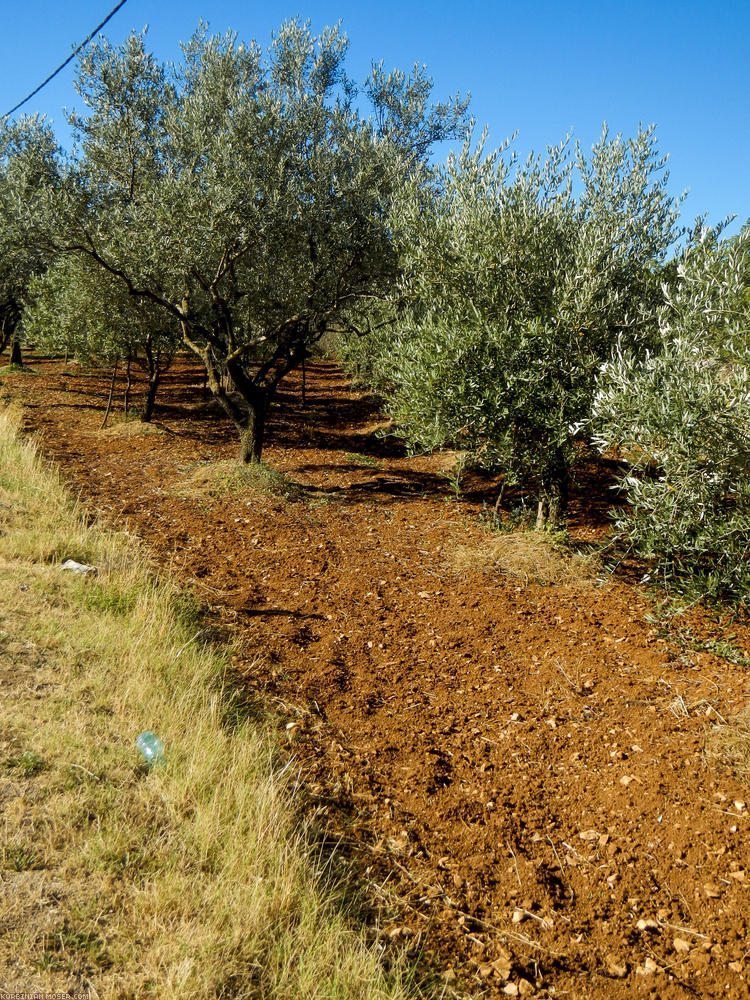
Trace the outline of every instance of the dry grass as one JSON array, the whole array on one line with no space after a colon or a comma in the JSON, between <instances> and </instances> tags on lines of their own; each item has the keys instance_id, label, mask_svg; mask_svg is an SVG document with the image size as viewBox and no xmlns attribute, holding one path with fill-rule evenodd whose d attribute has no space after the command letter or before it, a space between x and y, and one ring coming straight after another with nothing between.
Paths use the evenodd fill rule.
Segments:
<instances>
[{"instance_id":1,"label":"dry grass","mask_svg":"<svg viewBox=\"0 0 750 1000\"><path fill-rule=\"evenodd\" d=\"M198 464L190 473L185 476L178 490L179 494L187 497L216 496L244 493L275 497L291 501L299 498L302 492L300 487L288 479L282 472L261 462L248 464L242 464L235 460L225 460Z\"/></svg>"},{"instance_id":2,"label":"dry grass","mask_svg":"<svg viewBox=\"0 0 750 1000\"><path fill-rule=\"evenodd\" d=\"M547 532L530 530L491 535L480 544L471 546L461 545L455 548L450 559L451 568L457 572L498 572L520 580L525 584L556 585L587 588L596 585L600 566L594 557L564 550Z\"/></svg>"},{"instance_id":3,"label":"dry grass","mask_svg":"<svg viewBox=\"0 0 750 1000\"><path fill-rule=\"evenodd\" d=\"M281 769L269 728L251 720L226 684L227 658L205 644L197 608L168 582L158 584L137 542L86 524L51 471L44 468L31 445L18 440L18 415L0 410L0 782L0 991L89 992L92 998L256 998L260 1000L399 1000L416 993L398 962L388 972L345 913L340 895L315 850L295 799L296 775ZM147 773L134 747L139 731L156 730L165 744L165 764ZM58 568L67 556L98 566L97 578L79 578Z\"/></svg>"},{"instance_id":4,"label":"dry grass","mask_svg":"<svg viewBox=\"0 0 750 1000\"><path fill-rule=\"evenodd\" d=\"M164 434L165 432L162 428L153 423L147 423L137 419L130 419L108 425L106 428L95 431L94 435L107 438L127 438L158 434Z\"/></svg>"},{"instance_id":5,"label":"dry grass","mask_svg":"<svg viewBox=\"0 0 750 1000\"><path fill-rule=\"evenodd\" d=\"M706 756L724 766L731 768L740 780L750 783L750 704L723 724L713 727L707 738L706 747Z\"/></svg>"}]
</instances>

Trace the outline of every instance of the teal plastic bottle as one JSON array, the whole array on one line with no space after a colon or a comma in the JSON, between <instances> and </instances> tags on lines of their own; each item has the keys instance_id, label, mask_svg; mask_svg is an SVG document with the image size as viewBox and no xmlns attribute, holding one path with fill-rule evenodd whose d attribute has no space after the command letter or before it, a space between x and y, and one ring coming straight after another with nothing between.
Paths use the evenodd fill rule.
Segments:
<instances>
[{"instance_id":1,"label":"teal plastic bottle","mask_svg":"<svg viewBox=\"0 0 750 1000\"><path fill-rule=\"evenodd\" d=\"M150 771L155 766L162 764L164 760L164 747L162 742L156 734L150 731L144 731L138 737L135 745L145 760Z\"/></svg>"}]
</instances>

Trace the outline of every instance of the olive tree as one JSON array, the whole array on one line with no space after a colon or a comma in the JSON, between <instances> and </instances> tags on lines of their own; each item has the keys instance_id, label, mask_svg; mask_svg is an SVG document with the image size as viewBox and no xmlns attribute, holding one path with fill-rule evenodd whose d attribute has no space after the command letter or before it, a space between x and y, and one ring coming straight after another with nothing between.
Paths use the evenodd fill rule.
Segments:
<instances>
[{"instance_id":1,"label":"olive tree","mask_svg":"<svg viewBox=\"0 0 750 1000\"><path fill-rule=\"evenodd\" d=\"M737 239L720 242L715 232L700 228L678 261L676 282L659 311L659 344L656 350L638 358L623 343L601 371L592 412L597 444L603 450L615 449L628 466L621 482L628 504L620 514L618 527L635 552L652 562L652 571L669 584L691 582L712 595L750 601L750 301L747 296L750 231L746 228Z\"/></svg>"},{"instance_id":2,"label":"olive tree","mask_svg":"<svg viewBox=\"0 0 750 1000\"><path fill-rule=\"evenodd\" d=\"M469 142L434 175L431 187L413 182L394 216L394 230L401 235L402 278L392 302L394 322L364 347L355 346L353 356L386 394L393 414L413 448L435 448L448 444L466 451L473 463L505 473L505 481L534 483L540 503L538 523L563 515L567 499L569 470L577 455L582 421L588 417L598 371L617 341L641 344L654 333L659 267L677 236L678 203L667 194L663 160L657 153L653 127L642 129L634 139L611 138L605 131L588 157L568 141L520 164L506 147L485 156L484 137L474 149Z\"/></svg>"},{"instance_id":3,"label":"olive tree","mask_svg":"<svg viewBox=\"0 0 750 1000\"><path fill-rule=\"evenodd\" d=\"M0 123L0 353L11 344L11 364L20 365L22 361L20 331L30 285L34 278L45 270L48 258L41 243L35 238L33 230L25 223L26 205L38 199L41 193L56 184L59 174L59 152L51 127L42 117L22 117L18 122Z\"/></svg>"},{"instance_id":4,"label":"olive tree","mask_svg":"<svg viewBox=\"0 0 750 1000\"><path fill-rule=\"evenodd\" d=\"M142 422L151 422L158 389L163 375L169 367L181 342L181 334L177 320L149 300L129 296L122 282L87 258L62 254L30 287L24 322L26 333L44 350L71 355L83 364L96 367L125 365L129 383L130 368L133 363L144 371L147 381L141 412Z\"/></svg>"},{"instance_id":5,"label":"olive tree","mask_svg":"<svg viewBox=\"0 0 750 1000\"><path fill-rule=\"evenodd\" d=\"M399 272L389 211L394 193L425 157L432 144L463 128L466 101L428 106L431 84L417 66L411 76L384 73L377 65L361 95L345 72L346 38L337 27L313 38L308 26L296 20L283 25L265 54L255 43L244 45L233 36L211 37L203 26L183 49L183 59L167 73L145 50L143 37L133 36L119 49L103 41L91 48L80 64L78 88L88 111L72 118L81 152L64 188L43 210L55 252L84 256L122 283L130 296L151 302L179 324L184 343L206 366L210 388L238 430L243 461L260 459L269 404L279 383L305 356L331 325L352 322L365 304L388 293ZM359 110L358 97L370 99L374 111L368 118Z\"/></svg>"}]
</instances>

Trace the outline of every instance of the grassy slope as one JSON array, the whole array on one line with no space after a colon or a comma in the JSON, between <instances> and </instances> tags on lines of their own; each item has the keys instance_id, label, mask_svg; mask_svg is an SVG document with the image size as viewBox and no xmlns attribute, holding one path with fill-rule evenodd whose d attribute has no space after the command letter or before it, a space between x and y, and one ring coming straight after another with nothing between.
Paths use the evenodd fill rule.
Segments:
<instances>
[{"instance_id":1,"label":"grassy slope","mask_svg":"<svg viewBox=\"0 0 750 1000\"><path fill-rule=\"evenodd\" d=\"M235 710L224 683L225 659L203 643L194 608L168 583L157 583L135 541L86 525L54 473L44 467L31 445L18 440L18 415L0 410L0 745L0 990L90 990L92 997L231 998L398 998L414 994L398 967L386 971L345 917L296 810L290 777L280 773L270 736ZM166 765L147 774L134 747L139 731L157 730L166 747ZM59 569L66 557L98 566L97 578L80 578Z\"/></svg>"}]
</instances>

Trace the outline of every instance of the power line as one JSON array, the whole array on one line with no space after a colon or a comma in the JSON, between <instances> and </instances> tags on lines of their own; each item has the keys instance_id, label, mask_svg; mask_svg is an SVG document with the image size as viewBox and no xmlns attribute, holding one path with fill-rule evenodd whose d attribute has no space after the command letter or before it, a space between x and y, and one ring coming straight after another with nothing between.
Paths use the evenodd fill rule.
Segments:
<instances>
[{"instance_id":1,"label":"power line","mask_svg":"<svg viewBox=\"0 0 750 1000\"><path fill-rule=\"evenodd\" d=\"M82 49L88 44L127 1L128 0L121 0L100 24L84 39L64 62L56 69L38 86L26 97L12 108L9 112L2 116L2 120L6 119L26 103L33 97L69 64Z\"/></svg>"}]
</instances>

